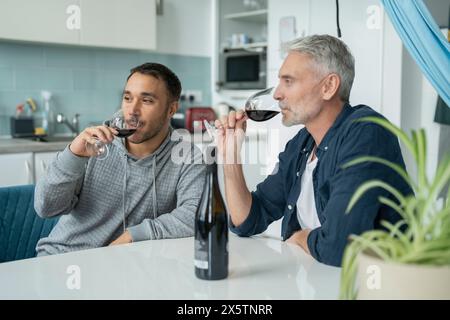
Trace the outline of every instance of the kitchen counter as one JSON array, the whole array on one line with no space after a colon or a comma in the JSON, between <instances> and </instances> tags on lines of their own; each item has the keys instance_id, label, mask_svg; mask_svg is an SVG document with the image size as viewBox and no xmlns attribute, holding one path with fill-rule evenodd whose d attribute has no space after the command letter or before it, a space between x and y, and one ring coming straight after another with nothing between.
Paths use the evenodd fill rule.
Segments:
<instances>
[{"instance_id":1,"label":"kitchen counter","mask_svg":"<svg viewBox=\"0 0 450 320\"><path fill-rule=\"evenodd\" d=\"M41 142L30 139L22 138L16 138L0 137L0 154L20 153L29 152L46 152L61 151L72 141L73 137L56 137L63 141L47 142ZM190 133L186 130L182 129L177 132L178 135L182 136L185 141L191 142L197 145L202 144L210 144L212 140L206 131L202 133L198 133L194 134ZM267 139L267 132L264 130L260 130L249 128L246 133L247 138L251 140L260 139Z\"/></svg>"},{"instance_id":2,"label":"kitchen counter","mask_svg":"<svg viewBox=\"0 0 450 320\"><path fill-rule=\"evenodd\" d=\"M260 236L242 238L230 233L229 252L230 256L229 275L225 280L211 281L201 280L195 277L193 260L194 254L194 237L185 238L143 241L124 245L107 247L4 263L0 264L0 299L177 299L217 299L221 300L236 299L337 299L340 280L340 268L325 265L316 261L299 247L270 237ZM74 278L79 276L79 289L73 287Z\"/></svg>"},{"instance_id":3,"label":"kitchen counter","mask_svg":"<svg viewBox=\"0 0 450 320\"><path fill-rule=\"evenodd\" d=\"M14 138L0 138L0 154L20 153L31 152L49 152L60 151L64 149L70 142L72 138L68 138L64 141L48 142L44 142L34 141L30 139Z\"/></svg>"}]
</instances>

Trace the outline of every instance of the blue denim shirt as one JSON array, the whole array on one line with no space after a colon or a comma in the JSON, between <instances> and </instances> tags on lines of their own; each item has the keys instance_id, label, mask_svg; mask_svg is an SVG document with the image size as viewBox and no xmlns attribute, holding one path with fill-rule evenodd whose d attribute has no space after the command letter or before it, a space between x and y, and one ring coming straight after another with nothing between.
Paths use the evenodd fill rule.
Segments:
<instances>
[{"instance_id":1,"label":"blue denim shirt","mask_svg":"<svg viewBox=\"0 0 450 320\"><path fill-rule=\"evenodd\" d=\"M369 122L358 122L353 120L368 116L383 117L368 106L360 105L353 107L346 104L332 126L327 132L316 151L318 162L313 173L313 183L316 209L321 226L311 231L307 240L309 251L315 259L329 265L340 266L344 250L350 234L359 234L372 229L381 228L380 222L384 220L394 223L401 218L395 211L379 202L378 197L383 196L393 199L391 195L380 188L370 190L361 198L349 213L345 214L348 203L358 186L367 180L380 179L390 184L404 194L411 194L412 191L399 175L391 169L380 164L369 162L343 169L342 165L355 158L368 155L380 157L405 167L397 137L379 125ZM252 203L249 216L238 228L230 222L230 230L241 236L251 236L265 231L269 224L283 217L281 235L284 241L301 228L298 221L296 204L301 190L301 178L306 166L307 159L313 149L315 142L307 130L303 127L287 144L284 151L279 154L279 160L275 172L260 183L252 194Z\"/></svg>"}]
</instances>

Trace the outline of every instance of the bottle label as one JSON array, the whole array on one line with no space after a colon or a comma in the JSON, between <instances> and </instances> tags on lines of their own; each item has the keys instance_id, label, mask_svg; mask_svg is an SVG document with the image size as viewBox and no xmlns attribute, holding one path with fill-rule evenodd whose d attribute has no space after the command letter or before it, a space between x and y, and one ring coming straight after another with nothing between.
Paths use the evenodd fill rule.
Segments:
<instances>
[{"instance_id":1,"label":"bottle label","mask_svg":"<svg viewBox=\"0 0 450 320\"><path fill-rule=\"evenodd\" d=\"M206 261L194 259L194 263L195 267L199 268L200 269L208 269L208 261Z\"/></svg>"}]
</instances>

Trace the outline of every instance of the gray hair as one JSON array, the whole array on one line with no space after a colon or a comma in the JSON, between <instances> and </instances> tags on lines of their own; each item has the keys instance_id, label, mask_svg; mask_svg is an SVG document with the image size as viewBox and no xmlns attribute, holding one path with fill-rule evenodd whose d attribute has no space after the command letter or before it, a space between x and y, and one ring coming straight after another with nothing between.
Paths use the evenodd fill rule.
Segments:
<instances>
[{"instance_id":1,"label":"gray hair","mask_svg":"<svg viewBox=\"0 0 450 320\"><path fill-rule=\"evenodd\" d=\"M296 39L286 44L283 49L289 52L294 51L309 54L317 64L323 67L324 71L336 73L340 77L341 83L338 94L344 102L349 102L350 93L355 75L355 63L354 58L347 45L339 39L329 35L312 35L302 38Z\"/></svg>"}]
</instances>

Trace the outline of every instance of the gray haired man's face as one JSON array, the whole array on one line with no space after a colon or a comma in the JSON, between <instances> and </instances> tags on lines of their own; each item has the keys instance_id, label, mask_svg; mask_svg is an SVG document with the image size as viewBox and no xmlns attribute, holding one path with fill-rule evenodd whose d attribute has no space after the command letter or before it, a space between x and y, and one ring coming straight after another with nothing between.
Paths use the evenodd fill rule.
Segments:
<instances>
[{"instance_id":1,"label":"gray haired man's face","mask_svg":"<svg viewBox=\"0 0 450 320\"><path fill-rule=\"evenodd\" d=\"M318 70L317 65L309 55L297 52L290 52L284 61L279 71L279 83L274 94L274 98L278 100L280 105L282 117L282 121L285 126L290 126L300 124L306 124L317 116L322 111L322 95L321 91L324 73L320 70Z\"/></svg>"}]
</instances>

